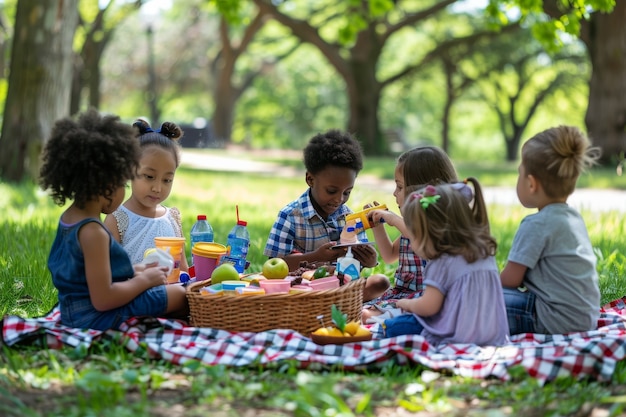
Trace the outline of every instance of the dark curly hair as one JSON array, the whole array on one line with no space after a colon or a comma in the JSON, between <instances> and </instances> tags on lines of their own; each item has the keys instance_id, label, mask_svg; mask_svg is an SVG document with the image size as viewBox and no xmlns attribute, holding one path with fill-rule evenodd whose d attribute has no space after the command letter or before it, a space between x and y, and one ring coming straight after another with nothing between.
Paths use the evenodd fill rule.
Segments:
<instances>
[{"instance_id":1,"label":"dark curly hair","mask_svg":"<svg viewBox=\"0 0 626 417\"><path fill-rule=\"evenodd\" d=\"M348 133L337 130L330 130L324 133L320 133L313 137L305 148L303 152L304 163L306 170L312 174L317 174L328 166L334 166L352 169L358 173L362 168L362 149L360 143Z\"/></svg>"},{"instance_id":2,"label":"dark curly hair","mask_svg":"<svg viewBox=\"0 0 626 417\"><path fill-rule=\"evenodd\" d=\"M150 146L157 146L162 148L171 152L174 157L176 167L178 167L180 162L180 154L178 141L184 134L181 128L176 123L170 122L164 122L159 129L153 130L148 122L142 119L138 119L133 123L133 127L136 129L141 148L144 148Z\"/></svg>"},{"instance_id":3,"label":"dark curly hair","mask_svg":"<svg viewBox=\"0 0 626 417\"><path fill-rule=\"evenodd\" d=\"M121 121L117 115L100 115L96 110L92 109L79 115L76 120L68 117L58 120L53 127L51 135L42 152L42 163L39 182L43 190L50 189L53 200L57 205L64 205L67 200L72 200L79 208L83 208L87 202L102 196L110 198L117 189L132 179L137 169L140 150L132 128Z\"/></svg>"}]
</instances>

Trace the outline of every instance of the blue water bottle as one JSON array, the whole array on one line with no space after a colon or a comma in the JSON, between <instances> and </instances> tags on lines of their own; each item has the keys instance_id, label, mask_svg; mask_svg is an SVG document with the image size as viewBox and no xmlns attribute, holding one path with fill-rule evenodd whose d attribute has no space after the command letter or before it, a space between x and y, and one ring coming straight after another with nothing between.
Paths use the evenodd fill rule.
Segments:
<instances>
[{"instance_id":1,"label":"blue water bottle","mask_svg":"<svg viewBox=\"0 0 626 417\"><path fill-rule=\"evenodd\" d=\"M214 233L212 228L210 224L208 223L206 215L198 215L196 223L192 227L190 233L190 241L192 250L196 242L213 242L214 238Z\"/></svg>"},{"instance_id":2,"label":"blue water bottle","mask_svg":"<svg viewBox=\"0 0 626 417\"><path fill-rule=\"evenodd\" d=\"M243 273L246 266L246 262L250 241L250 236L247 227L247 222L242 220L238 220L237 223L229 233L227 239L227 246L230 246L230 251L229 260L233 262L235 267L239 273Z\"/></svg>"}]
</instances>

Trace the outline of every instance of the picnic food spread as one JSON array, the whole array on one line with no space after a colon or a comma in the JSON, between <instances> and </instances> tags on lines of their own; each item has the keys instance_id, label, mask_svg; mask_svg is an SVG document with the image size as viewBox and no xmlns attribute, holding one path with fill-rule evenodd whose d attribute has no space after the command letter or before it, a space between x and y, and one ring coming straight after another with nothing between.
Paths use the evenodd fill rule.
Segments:
<instances>
[{"instance_id":1,"label":"picnic food spread","mask_svg":"<svg viewBox=\"0 0 626 417\"><path fill-rule=\"evenodd\" d=\"M345 278L352 278L337 272L335 266L328 263L316 263L302 262L300 267L290 273L286 263L282 258L271 258L264 263L261 273L241 274L229 273L226 279L230 282L239 281L239 285L225 285L221 277L225 274L217 274L221 268L228 264L223 264L214 270L213 275L220 275L217 280L212 276L210 281L199 290L202 295L225 295L232 296L274 294L294 294L309 291L318 291L338 288L346 282ZM356 273L355 279L359 277Z\"/></svg>"}]
</instances>

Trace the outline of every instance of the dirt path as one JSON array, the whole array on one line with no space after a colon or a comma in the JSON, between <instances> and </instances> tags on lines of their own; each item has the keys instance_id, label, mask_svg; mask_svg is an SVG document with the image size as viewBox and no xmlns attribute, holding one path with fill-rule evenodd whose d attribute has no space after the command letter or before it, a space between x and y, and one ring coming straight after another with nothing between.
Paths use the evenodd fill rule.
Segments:
<instances>
[{"instance_id":1,"label":"dirt path","mask_svg":"<svg viewBox=\"0 0 626 417\"><path fill-rule=\"evenodd\" d=\"M304 176L304 170L284 166L275 163L243 159L232 156L213 155L205 153L197 153L192 150L183 150L181 157L183 166L219 171L245 172L276 176L291 177ZM604 211L626 211L626 191L607 189L577 189L567 202L579 210ZM488 204L494 203L515 206L519 204L514 187L485 187L483 191ZM395 186L394 182L390 180L382 180L376 177L368 175L360 175L357 180L359 187L369 187L374 188L392 193ZM301 153L292 151L275 151L275 155L287 154L298 157Z\"/></svg>"}]
</instances>

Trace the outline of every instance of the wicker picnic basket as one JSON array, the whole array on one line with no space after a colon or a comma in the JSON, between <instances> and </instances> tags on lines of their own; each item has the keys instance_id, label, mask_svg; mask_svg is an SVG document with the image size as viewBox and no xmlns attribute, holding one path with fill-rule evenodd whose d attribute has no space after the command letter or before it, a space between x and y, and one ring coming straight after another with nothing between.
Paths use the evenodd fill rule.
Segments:
<instances>
[{"instance_id":1,"label":"wicker picnic basket","mask_svg":"<svg viewBox=\"0 0 626 417\"><path fill-rule=\"evenodd\" d=\"M187 297L190 309L190 324L195 327L208 327L237 332L258 332L274 329L293 329L307 336L322 325L317 317L323 314L325 325L331 325L331 307L334 303L347 316L349 321L360 321L363 304L363 290L366 279L357 279L350 282L336 289L287 294L250 295L245 296L231 295L204 295L199 292L202 287L209 285L210 280L193 283L187 288Z\"/></svg>"}]
</instances>

